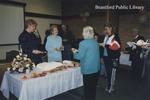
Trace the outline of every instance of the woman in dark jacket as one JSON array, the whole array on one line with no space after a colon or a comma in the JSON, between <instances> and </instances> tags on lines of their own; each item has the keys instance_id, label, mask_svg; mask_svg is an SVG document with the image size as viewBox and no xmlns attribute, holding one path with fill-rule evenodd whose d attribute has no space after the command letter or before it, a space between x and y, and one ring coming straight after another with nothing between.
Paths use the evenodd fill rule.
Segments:
<instances>
[{"instance_id":1,"label":"woman in dark jacket","mask_svg":"<svg viewBox=\"0 0 150 100\"><path fill-rule=\"evenodd\" d=\"M106 69L107 77L107 83L106 92L107 90L110 94L114 89L114 87L116 70L119 65L119 60L121 48L121 44L119 36L113 33L112 29L112 25L111 24L107 24L104 26L105 30L105 36L104 40L102 44L100 44L104 49L103 56L104 64Z\"/></svg>"},{"instance_id":2,"label":"woman in dark jacket","mask_svg":"<svg viewBox=\"0 0 150 100\"><path fill-rule=\"evenodd\" d=\"M41 39L37 37L34 33L36 29L37 24L34 20L30 19L28 19L27 21L26 19L25 26L25 30L20 34L19 39L19 43L21 46L23 54L27 54L32 60L35 64L37 64L41 62L42 62L42 60L40 56L40 54L44 53L43 52L39 50L39 47L41 43Z\"/></svg>"}]
</instances>

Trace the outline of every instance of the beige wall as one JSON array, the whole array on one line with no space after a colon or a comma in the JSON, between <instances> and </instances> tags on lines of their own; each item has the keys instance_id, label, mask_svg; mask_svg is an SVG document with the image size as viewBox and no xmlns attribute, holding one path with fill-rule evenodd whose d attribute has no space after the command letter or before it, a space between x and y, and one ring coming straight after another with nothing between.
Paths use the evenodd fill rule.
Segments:
<instances>
[{"instance_id":1,"label":"beige wall","mask_svg":"<svg viewBox=\"0 0 150 100\"><path fill-rule=\"evenodd\" d=\"M26 3L25 11L28 12L38 13L43 14L55 15L60 16L62 15L61 6L61 0L10 0L8 1L12 1Z\"/></svg>"},{"instance_id":2,"label":"beige wall","mask_svg":"<svg viewBox=\"0 0 150 100\"><path fill-rule=\"evenodd\" d=\"M26 0L27 5L26 6L25 11L27 12L31 12L43 14L56 15L61 16L61 0Z\"/></svg>"},{"instance_id":3,"label":"beige wall","mask_svg":"<svg viewBox=\"0 0 150 100\"><path fill-rule=\"evenodd\" d=\"M9 0L7 1L12 1L24 3L27 1L25 0Z\"/></svg>"},{"instance_id":4,"label":"beige wall","mask_svg":"<svg viewBox=\"0 0 150 100\"><path fill-rule=\"evenodd\" d=\"M76 37L82 37L82 29L85 25L89 25L93 27L94 27L95 31L99 33L103 31L103 26L106 21L106 16L104 15L99 15L101 16L97 16L89 17L87 23L84 22L80 19L82 18L76 18L65 20L64 19L63 24L67 24L68 25L70 30L74 33Z\"/></svg>"}]
</instances>

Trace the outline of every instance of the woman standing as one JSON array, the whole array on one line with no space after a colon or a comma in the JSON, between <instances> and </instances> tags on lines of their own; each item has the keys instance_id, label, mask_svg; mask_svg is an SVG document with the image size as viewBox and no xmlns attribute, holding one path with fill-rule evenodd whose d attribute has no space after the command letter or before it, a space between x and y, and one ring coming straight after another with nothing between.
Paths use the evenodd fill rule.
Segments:
<instances>
[{"instance_id":1,"label":"woman standing","mask_svg":"<svg viewBox=\"0 0 150 100\"><path fill-rule=\"evenodd\" d=\"M42 62L42 60L40 56L40 54L44 53L43 52L39 50L39 46L41 45L41 39L34 34L34 33L36 29L37 25L36 21L33 20L33 19L29 19L25 21L25 27L24 31L20 34L19 39L19 43L21 46L23 53L28 55L32 60L35 64L37 64L41 62Z\"/></svg>"},{"instance_id":2,"label":"woman standing","mask_svg":"<svg viewBox=\"0 0 150 100\"><path fill-rule=\"evenodd\" d=\"M102 46L104 48L103 57L104 62L106 70L107 76L107 83L106 92L107 90L110 94L114 89L115 79L116 74L116 70L119 65L119 59L120 55L121 45L120 39L118 35L113 33L113 28L111 24L105 24L104 29L105 37L103 43L99 45Z\"/></svg>"},{"instance_id":3,"label":"woman standing","mask_svg":"<svg viewBox=\"0 0 150 100\"><path fill-rule=\"evenodd\" d=\"M45 47L48 53L48 62L57 61L62 61L62 52L61 52L63 49L62 43L62 39L59 35L58 37L58 30L57 26L53 25L53 27L52 25L50 30L52 34L51 35L47 37L46 47Z\"/></svg>"},{"instance_id":4,"label":"woman standing","mask_svg":"<svg viewBox=\"0 0 150 100\"><path fill-rule=\"evenodd\" d=\"M74 54L74 58L80 60L81 68L81 72L83 75L84 90L85 100L95 100L96 98L96 86L98 78L98 76L100 69L100 58L99 45L95 39L94 38L94 31L92 27L88 26L87 26L83 28L83 34L82 32L84 40L80 42L79 46L79 50L73 48L72 50Z\"/></svg>"}]
</instances>

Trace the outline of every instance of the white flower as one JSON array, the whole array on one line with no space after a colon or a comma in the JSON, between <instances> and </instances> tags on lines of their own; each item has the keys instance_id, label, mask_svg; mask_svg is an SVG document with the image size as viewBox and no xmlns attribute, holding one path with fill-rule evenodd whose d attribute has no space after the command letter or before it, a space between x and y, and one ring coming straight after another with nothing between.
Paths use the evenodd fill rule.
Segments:
<instances>
[{"instance_id":1,"label":"white flower","mask_svg":"<svg viewBox=\"0 0 150 100\"><path fill-rule=\"evenodd\" d=\"M27 58L27 54L23 55Z\"/></svg>"},{"instance_id":2,"label":"white flower","mask_svg":"<svg viewBox=\"0 0 150 100\"><path fill-rule=\"evenodd\" d=\"M19 65L17 64L16 63L14 67L16 68L19 68Z\"/></svg>"},{"instance_id":3,"label":"white flower","mask_svg":"<svg viewBox=\"0 0 150 100\"><path fill-rule=\"evenodd\" d=\"M23 68L19 68L18 72L19 70L19 72L23 72Z\"/></svg>"},{"instance_id":4,"label":"white flower","mask_svg":"<svg viewBox=\"0 0 150 100\"><path fill-rule=\"evenodd\" d=\"M14 58L13 61L14 63L16 60L16 58Z\"/></svg>"},{"instance_id":5,"label":"white flower","mask_svg":"<svg viewBox=\"0 0 150 100\"><path fill-rule=\"evenodd\" d=\"M22 58L25 60L27 60L27 57Z\"/></svg>"},{"instance_id":6,"label":"white flower","mask_svg":"<svg viewBox=\"0 0 150 100\"><path fill-rule=\"evenodd\" d=\"M10 68L8 66L7 71L10 71Z\"/></svg>"},{"instance_id":7,"label":"white flower","mask_svg":"<svg viewBox=\"0 0 150 100\"><path fill-rule=\"evenodd\" d=\"M22 53L19 53L19 55L22 55Z\"/></svg>"},{"instance_id":8,"label":"white flower","mask_svg":"<svg viewBox=\"0 0 150 100\"><path fill-rule=\"evenodd\" d=\"M30 64L26 64L26 67L30 67Z\"/></svg>"},{"instance_id":9,"label":"white flower","mask_svg":"<svg viewBox=\"0 0 150 100\"><path fill-rule=\"evenodd\" d=\"M15 64L19 64L19 62L15 62Z\"/></svg>"},{"instance_id":10,"label":"white flower","mask_svg":"<svg viewBox=\"0 0 150 100\"><path fill-rule=\"evenodd\" d=\"M28 69L26 69L26 74L29 74L30 72L30 70Z\"/></svg>"},{"instance_id":11,"label":"white flower","mask_svg":"<svg viewBox=\"0 0 150 100\"><path fill-rule=\"evenodd\" d=\"M36 67L34 62L33 64L32 62L34 69Z\"/></svg>"},{"instance_id":12,"label":"white flower","mask_svg":"<svg viewBox=\"0 0 150 100\"><path fill-rule=\"evenodd\" d=\"M13 66L13 70L16 70L15 66L14 68Z\"/></svg>"},{"instance_id":13,"label":"white flower","mask_svg":"<svg viewBox=\"0 0 150 100\"><path fill-rule=\"evenodd\" d=\"M21 57L19 56L18 54L16 57L17 59Z\"/></svg>"}]
</instances>

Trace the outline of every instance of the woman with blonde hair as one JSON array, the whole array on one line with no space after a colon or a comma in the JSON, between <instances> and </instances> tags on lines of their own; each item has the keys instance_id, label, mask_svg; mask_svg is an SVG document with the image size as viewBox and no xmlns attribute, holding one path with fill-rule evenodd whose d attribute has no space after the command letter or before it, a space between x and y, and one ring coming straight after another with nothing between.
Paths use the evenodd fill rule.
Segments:
<instances>
[{"instance_id":1,"label":"woman with blonde hair","mask_svg":"<svg viewBox=\"0 0 150 100\"><path fill-rule=\"evenodd\" d=\"M39 48L41 44L41 39L34 34L35 31L37 26L37 22L35 20L31 19L27 19L25 22L25 28L24 30L20 35L18 39L19 39L19 44L21 45L22 51L23 53L28 55L32 60L35 64L37 64L43 61L42 60L42 59L40 55L41 54L43 53Z\"/></svg>"},{"instance_id":2,"label":"woman with blonde hair","mask_svg":"<svg viewBox=\"0 0 150 100\"><path fill-rule=\"evenodd\" d=\"M87 26L83 28L83 33L82 33L84 40L80 42L79 46L79 50L72 48L72 50L74 54L74 58L80 60L81 68L81 72L83 75L84 90L85 100L95 100L96 98L96 86L98 78L98 74L100 70L100 58L99 45L95 39L94 38L94 31L92 27L91 26Z\"/></svg>"},{"instance_id":3,"label":"woman with blonde hair","mask_svg":"<svg viewBox=\"0 0 150 100\"><path fill-rule=\"evenodd\" d=\"M50 31L51 31L51 35L47 37L46 47L45 47L48 53L48 62L57 61L62 61L62 52L61 52L63 49L62 43L62 39L59 35L58 37L58 29L56 25L52 25L54 26L51 26Z\"/></svg>"}]
</instances>

